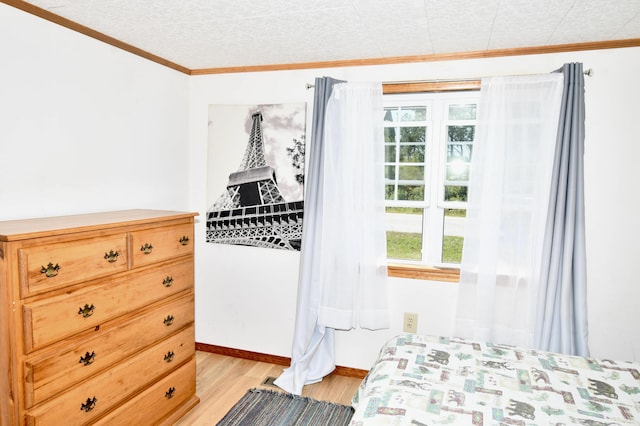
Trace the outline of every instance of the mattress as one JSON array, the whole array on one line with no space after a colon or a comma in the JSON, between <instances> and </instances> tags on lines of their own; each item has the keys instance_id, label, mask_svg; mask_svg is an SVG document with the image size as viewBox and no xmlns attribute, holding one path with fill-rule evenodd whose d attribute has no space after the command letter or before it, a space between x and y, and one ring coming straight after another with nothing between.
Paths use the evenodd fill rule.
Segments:
<instances>
[{"instance_id":1,"label":"mattress","mask_svg":"<svg viewBox=\"0 0 640 426\"><path fill-rule=\"evenodd\" d=\"M407 334L395 337L383 346L376 361L353 398L355 412L350 425L551 425L640 425L640 363L577 357L516 347L452 338Z\"/></svg>"}]
</instances>

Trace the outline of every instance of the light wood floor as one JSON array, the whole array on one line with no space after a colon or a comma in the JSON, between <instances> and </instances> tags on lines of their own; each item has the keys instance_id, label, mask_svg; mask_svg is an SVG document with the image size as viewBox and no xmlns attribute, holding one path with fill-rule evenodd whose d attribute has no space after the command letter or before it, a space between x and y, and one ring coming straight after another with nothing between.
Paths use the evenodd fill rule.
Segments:
<instances>
[{"instance_id":1,"label":"light wood floor","mask_svg":"<svg viewBox=\"0 0 640 426\"><path fill-rule=\"evenodd\" d=\"M181 426L192 425L215 425L240 398L251 388L264 388L276 390L281 390L276 387L260 385L267 376L278 377L285 367L278 365L254 361L197 351L196 356L197 369L196 378L196 392L201 401L176 424ZM330 375L319 383L305 386L302 395L316 399L349 405L352 397L360 384L361 379L335 375Z\"/></svg>"}]
</instances>

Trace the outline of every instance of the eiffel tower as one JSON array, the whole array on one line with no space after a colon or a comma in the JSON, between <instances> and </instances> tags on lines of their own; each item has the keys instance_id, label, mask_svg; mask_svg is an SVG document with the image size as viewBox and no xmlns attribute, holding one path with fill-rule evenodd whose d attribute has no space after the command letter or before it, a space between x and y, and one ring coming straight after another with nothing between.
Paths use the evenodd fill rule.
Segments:
<instances>
[{"instance_id":1,"label":"eiffel tower","mask_svg":"<svg viewBox=\"0 0 640 426\"><path fill-rule=\"evenodd\" d=\"M302 233L303 201L286 202L278 188L275 170L265 162L262 128L262 114L257 112L252 115L252 126L247 146L238 171L230 174L226 190L207 212L207 242L246 245L261 247L294 250L300 250L300 245Z\"/></svg>"}]
</instances>

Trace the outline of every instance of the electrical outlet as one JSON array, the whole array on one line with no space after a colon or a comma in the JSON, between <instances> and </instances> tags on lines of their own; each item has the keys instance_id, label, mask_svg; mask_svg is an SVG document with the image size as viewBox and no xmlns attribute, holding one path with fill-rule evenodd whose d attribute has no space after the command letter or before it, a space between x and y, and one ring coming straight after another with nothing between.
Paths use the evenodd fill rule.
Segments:
<instances>
[{"instance_id":1,"label":"electrical outlet","mask_svg":"<svg viewBox=\"0 0 640 426\"><path fill-rule=\"evenodd\" d=\"M418 317L417 313L413 313L405 312L404 315L403 330L404 332L413 333L417 333L417 327Z\"/></svg>"}]
</instances>

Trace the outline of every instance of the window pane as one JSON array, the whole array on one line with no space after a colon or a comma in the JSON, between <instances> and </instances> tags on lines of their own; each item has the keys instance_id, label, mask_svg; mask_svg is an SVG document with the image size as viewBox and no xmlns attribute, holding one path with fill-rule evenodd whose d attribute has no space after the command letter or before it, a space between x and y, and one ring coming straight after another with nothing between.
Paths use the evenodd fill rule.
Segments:
<instances>
[{"instance_id":1,"label":"window pane","mask_svg":"<svg viewBox=\"0 0 640 426\"><path fill-rule=\"evenodd\" d=\"M460 95L447 93L426 93L385 97L384 135L385 139L385 183L387 214L389 221L387 232L388 258L395 259L400 263L405 260L431 265L458 264L461 260L464 234L460 229L464 227L471 161L475 136L477 113L477 93ZM426 228L422 229L427 218L438 218ZM443 210L442 201L449 210ZM420 206L411 209L404 206Z\"/></svg>"},{"instance_id":2,"label":"window pane","mask_svg":"<svg viewBox=\"0 0 640 426\"><path fill-rule=\"evenodd\" d=\"M424 166L399 166L399 180L413 180L424 181Z\"/></svg>"},{"instance_id":3,"label":"window pane","mask_svg":"<svg viewBox=\"0 0 640 426\"><path fill-rule=\"evenodd\" d=\"M424 201L424 185L398 185L398 195L397 199L399 200L420 201Z\"/></svg>"},{"instance_id":4,"label":"window pane","mask_svg":"<svg viewBox=\"0 0 640 426\"><path fill-rule=\"evenodd\" d=\"M470 162L472 154L472 145L468 143L448 143L447 148L447 162L452 162L458 160L465 162Z\"/></svg>"},{"instance_id":5,"label":"window pane","mask_svg":"<svg viewBox=\"0 0 640 426\"><path fill-rule=\"evenodd\" d=\"M441 261L445 263L461 263L464 238L464 229L466 214L466 209L445 209L444 216L444 224L442 252L442 257Z\"/></svg>"},{"instance_id":6,"label":"window pane","mask_svg":"<svg viewBox=\"0 0 640 426\"><path fill-rule=\"evenodd\" d=\"M385 162L395 162L396 160L396 146L394 145L385 145Z\"/></svg>"},{"instance_id":7,"label":"window pane","mask_svg":"<svg viewBox=\"0 0 640 426\"><path fill-rule=\"evenodd\" d=\"M470 166L460 161L446 165L446 180L451 181L469 181L469 176Z\"/></svg>"},{"instance_id":8,"label":"window pane","mask_svg":"<svg viewBox=\"0 0 640 426\"><path fill-rule=\"evenodd\" d=\"M422 260L422 233L423 209L410 208L386 207L387 225L387 258L413 260Z\"/></svg>"},{"instance_id":9,"label":"window pane","mask_svg":"<svg viewBox=\"0 0 640 426\"><path fill-rule=\"evenodd\" d=\"M425 142L426 138L426 127L400 127L400 142Z\"/></svg>"},{"instance_id":10,"label":"window pane","mask_svg":"<svg viewBox=\"0 0 640 426\"><path fill-rule=\"evenodd\" d=\"M466 105L449 105L449 111L448 118L451 120L476 120L476 104L468 104Z\"/></svg>"},{"instance_id":11,"label":"window pane","mask_svg":"<svg viewBox=\"0 0 640 426\"><path fill-rule=\"evenodd\" d=\"M445 188L444 201L456 201L467 202L467 186L458 186L446 185Z\"/></svg>"},{"instance_id":12,"label":"window pane","mask_svg":"<svg viewBox=\"0 0 640 426\"><path fill-rule=\"evenodd\" d=\"M398 113L398 109L394 107L392 108L385 108L385 112L384 121L387 122L393 122L397 121Z\"/></svg>"},{"instance_id":13,"label":"window pane","mask_svg":"<svg viewBox=\"0 0 640 426\"><path fill-rule=\"evenodd\" d=\"M426 121L426 107L422 106L423 107L418 106L414 107L402 107L400 115L400 121Z\"/></svg>"},{"instance_id":14,"label":"window pane","mask_svg":"<svg viewBox=\"0 0 640 426\"><path fill-rule=\"evenodd\" d=\"M390 180L394 180L395 178L395 166L391 165L386 165L385 168L385 178Z\"/></svg>"},{"instance_id":15,"label":"window pane","mask_svg":"<svg viewBox=\"0 0 640 426\"><path fill-rule=\"evenodd\" d=\"M425 154L425 145L400 145L400 162L424 163Z\"/></svg>"},{"instance_id":16,"label":"window pane","mask_svg":"<svg viewBox=\"0 0 640 426\"><path fill-rule=\"evenodd\" d=\"M470 125L468 126L447 126L448 136L449 141L474 141L475 126Z\"/></svg>"},{"instance_id":17,"label":"window pane","mask_svg":"<svg viewBox=\"0 0 640 426\"><path fill-rule=\"evenodd\" d=\"M393 185L385 185L385 199L388 200L395 200L395 186Z\"/></svg>"},{"instance_id":18,"label":"window pane","mask_svg":"<svg viewBox=\"0 0 640 426\"><path fill-rule=\"evenodd\" d=\"M392 127L385 127L384 130L384 141L387 142L395 142L396 134L396 128Z\"/></svg>"}]
</instances>

